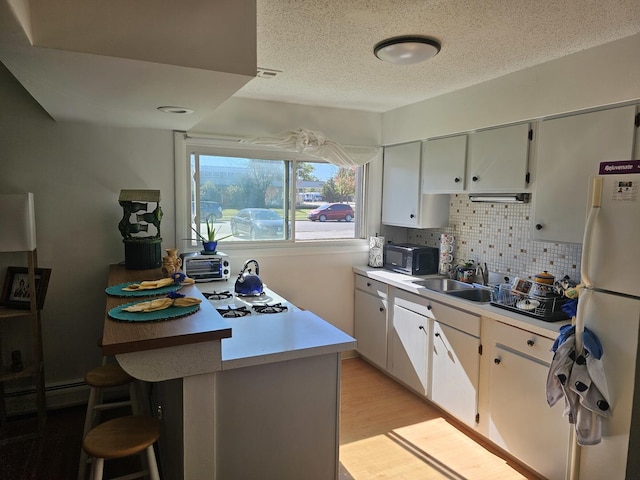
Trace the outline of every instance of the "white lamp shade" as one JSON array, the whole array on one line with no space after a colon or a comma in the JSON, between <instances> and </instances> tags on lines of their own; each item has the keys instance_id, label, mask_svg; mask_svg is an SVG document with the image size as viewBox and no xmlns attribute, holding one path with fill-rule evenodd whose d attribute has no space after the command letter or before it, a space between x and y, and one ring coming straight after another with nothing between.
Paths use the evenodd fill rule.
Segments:
<instances>
[{"instance_id":1,"label":"white lamp shade","mask_svg":"<svg viewBox=\"0 0 640 480\"><path fill-rule=\"evenodd\" d=\"M21 194L0 194L0 252L7 252L30 251L35 250L36 246L35 218L34 211L34 202L32 193L23 193Z\"/></svg>"}]
</instances>

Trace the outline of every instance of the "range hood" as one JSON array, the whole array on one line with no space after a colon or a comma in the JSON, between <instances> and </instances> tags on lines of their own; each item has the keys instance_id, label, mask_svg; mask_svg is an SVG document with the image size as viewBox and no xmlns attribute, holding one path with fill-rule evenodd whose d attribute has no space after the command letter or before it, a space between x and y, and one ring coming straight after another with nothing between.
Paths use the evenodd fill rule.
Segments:
<instances>
[{"instance_id":1,"label":"range hood","mask_svg":"<svg viewBox=\"0 0 640 480\"><path fill-rule=\"evenodd\" d=\"M517 193L513 194L470 194L469 198L471 202L500 203L529 203L530 194L526 193Z\"/></svg>"}]
</instances>

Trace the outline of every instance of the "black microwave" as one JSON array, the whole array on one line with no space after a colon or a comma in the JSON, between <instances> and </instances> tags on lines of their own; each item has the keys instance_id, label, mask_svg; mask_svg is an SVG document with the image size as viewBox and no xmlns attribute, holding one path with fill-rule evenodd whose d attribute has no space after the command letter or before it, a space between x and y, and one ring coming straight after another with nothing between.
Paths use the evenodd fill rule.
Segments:
<instances>
[{"instance_id":1,"label":"black microwave","mask_svg":"<svg viewBox=\"0 0 640 480\"><path fill-rule=\"evenodd\" d=\"M424 275L437 274L439 270L438 262L439 260L439 249L435 247L430 247L411 244L394 244L390 243L384 245L384 268L393 271L410 275Z\"/></svg>"}]
</instances>

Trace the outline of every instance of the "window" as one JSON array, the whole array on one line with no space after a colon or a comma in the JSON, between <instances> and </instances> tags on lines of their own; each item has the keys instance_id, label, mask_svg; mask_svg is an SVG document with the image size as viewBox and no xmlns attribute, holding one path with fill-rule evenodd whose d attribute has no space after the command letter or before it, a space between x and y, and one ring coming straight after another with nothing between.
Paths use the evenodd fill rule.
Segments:
<instances>
[{"instance_id":1,"label":"window","mask_svg":"<svg viewBox=\"0 0 640 480\"><path fill-rule=\"evenodd\" d=\"M224 242L285 242L363 239L363 182L365 167L344 168L296 154L267 148L242 145L208 144L192 144L186 141L185 183L187 187L188 209L186 217L186 230L206 235L208 220L216 231L216 237L224 238Z\"/></svg>"}]
</instances>

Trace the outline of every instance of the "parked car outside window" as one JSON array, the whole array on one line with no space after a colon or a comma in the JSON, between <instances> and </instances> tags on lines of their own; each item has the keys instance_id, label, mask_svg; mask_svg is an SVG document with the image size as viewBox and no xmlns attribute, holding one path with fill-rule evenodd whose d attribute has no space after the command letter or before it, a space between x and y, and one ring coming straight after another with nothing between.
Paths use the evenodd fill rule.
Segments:
<instances>
[{"instance_id":1,"label":"parked car outside window","mask_svg":"<svg viewBox=\"0 0 640 480\"><path fill-rule=\"evenodd\" d=\"M280 239L284 238L284 219L273 210L262 208L247 208L241 210L234 216L230 220L230 225L231 231L234 236L247 235L253 240L261 238L276 238Z\"/></svg>"},{"instance_id":2,"label":"parked car outside window","mask_svg":"<svg viewBox=\"0 0 640 480\"><path fill-rule=\"evenodd\" d=\"M323 222L330 220L351 222L354 216L354 210L349 204L335 203L328 203L308 212L307 218L313 221L318 221Z\"/></svg>"},{"instance_id":3,"label":"parked car outside window","mask_svg":"<svg viewBox=\"0 0 640 480\"><path fill-rule=\"evenodd\" d=\"M320 202L324 199L323 198L322 194L317 192L313 192L309 193L305 193L303 197L303 200L307 202Z\"/></svg>"}]
</instances>

